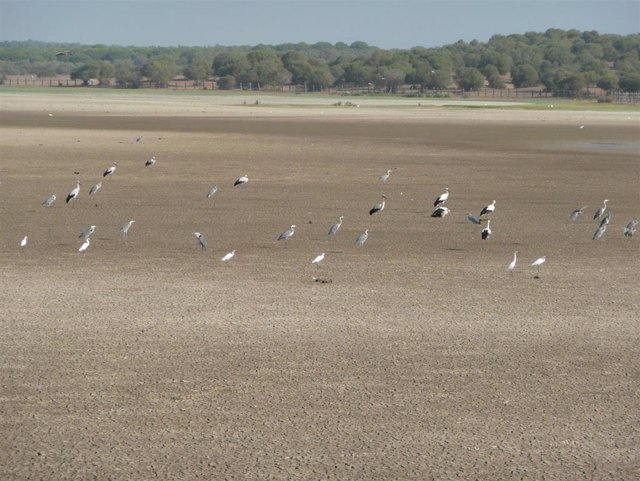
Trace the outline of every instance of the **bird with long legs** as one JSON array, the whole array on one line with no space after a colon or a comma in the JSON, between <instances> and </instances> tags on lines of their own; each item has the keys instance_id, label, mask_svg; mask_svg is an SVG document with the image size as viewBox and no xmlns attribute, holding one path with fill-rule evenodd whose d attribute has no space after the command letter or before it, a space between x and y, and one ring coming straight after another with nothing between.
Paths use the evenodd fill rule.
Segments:
<instances>
[{"instance_id":1,"label":"bird with long legs","mask_svg":"<svg viewBox=\"0 0 640 481\"><path fill-rule=\"evenodd\" d=\"M381 202L378 203L373 206L369 211L369 215L371 215L382 212L385 208L386 204L386 197L383 193Z\"/></svg>"},{"instance_id":2,"label":"bird with long legs","mask_svg":"<svg viewBox=\"0 0 640 481\"><path fill-rule=\"evenodd\" d=\"M534 261L531 265L531 266L536 267L537 271L537 273L535 277L534 275L534 279L539 279L539 269L542 264L546 262L546 256L542 256Z\"/></svg>"},{"instance_id":3,"label":"bird with long legs","mask_svg":"<svg viewBox=\"0 0 640 481\"><path fill-rule=\"evenodd\" d=\"M609 201L608 199L604 199L603 204L603 206L597 209L595 213L594 212L593 220L597 220L599 218L604 214L607 208L607 204Z\"/></svg>"},{"instance_id":4,"label":"bird with long legs","mask_svg":"<svg viewBox=\"0 0 640 481\"><path fill-rule=\"evenodd\" d=\"M337 233L340 229L342 225L344 217L343 215L340 215L336 223L335 223L331 226L329 230L328 235L333 236L331 235L336 235Z\"/></svg>"},{"instance_id":5,"label":"bird with long legs","mask_svg":"<svg viewBox=\"0 0 640 481\"><path fill-rule=\"evenodd\" d=\"M285 247L286 249L288 239L289 239L294 236L295 232L296 225L291 225L290 228L284 231L278 236L277 240L280 241L284 241Z\"/></svg>"}]
</instances>

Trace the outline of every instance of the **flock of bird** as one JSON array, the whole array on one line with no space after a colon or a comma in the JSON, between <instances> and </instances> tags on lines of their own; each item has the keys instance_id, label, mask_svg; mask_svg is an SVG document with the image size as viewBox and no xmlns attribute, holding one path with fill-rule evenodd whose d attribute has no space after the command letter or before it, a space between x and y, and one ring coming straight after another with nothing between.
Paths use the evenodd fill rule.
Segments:
<instances>
[{"instance_id":1,"label":"flock of bird","mask_svg":"<svg viewBox=\"0 0 640 481\"><path fill-rule=\"evenodd\" d=\"M481 225L486 222L481 231L481 239L485 241L492 236L491 221L487 217L496 211L496 199L492 202L481 209L478 216L471 213L467 213L467 220L476 225ZM603 236L610 222L611 215L608 209L609 199L605 199L602 206L595 211L593 219L600 222L592 238L596 241ZM449 188L445 188L444 192L437 197L433 204L434 209L430 217L442 219L452 211L445 205L450 195ZM97 225L91 225L79 234L79 238L84 240L77 252L85 253L91 245L91 237L97 229ZM283 241L286 248L287 241L295 235L297 225L293 224L277 237L277 241ZM387 197L382 193L380 202L373 205L369 211L370 216L382 213L386 206ZM65 200L68 205L74 202L80 195L81 182L77 180L75 186L69 192ZM630 220L624 229L623 234L628 237L632 237L635 233L640 218ZM366 229L356 237L354 243L356 247L362 248L368 240L370 230ZM342 227L344 216L340 215L336 222L329 228L328 235L335 236ZM569 217L570 221L576 221L585 211L589 207L585 205L572 211ZM203 252L207 249L207 240L201 232L193 232ZM136 220L131 220L119 227L121 234L126 237ZM539 267L546 262L546 255L534 260L530 265L538 269L535 278L539 278ZM103 180L99 180L89 190L89 197L94 197L103 186ZM102 174L103 179L110 177L116 172L118 164L114 162ZM250 178L246 175L242 175L235 180L232 186L237 187L248 183ZM57 199L56 195L52 194L42 201L42 207L51 207ZM514 251L512 260L507 267L507 272L513 273L516 267L518 251ZM383 184L387 184L394 169L389 169L377 179ZM319 266L326 256L323 251L312 259L311 264ZM234 258L236 253L235 249L222 257L220 261L229 262ZM206 194L207 199L213 197L218 191L218 185L213 185ZM145 161L145 167L152 167L157 163L154 156ZM24 236L20 243L20 247L25 248L28 243L28 236ZM142 135L135 139L136 144L144 140Z\"/></svg>"}]
</instances>

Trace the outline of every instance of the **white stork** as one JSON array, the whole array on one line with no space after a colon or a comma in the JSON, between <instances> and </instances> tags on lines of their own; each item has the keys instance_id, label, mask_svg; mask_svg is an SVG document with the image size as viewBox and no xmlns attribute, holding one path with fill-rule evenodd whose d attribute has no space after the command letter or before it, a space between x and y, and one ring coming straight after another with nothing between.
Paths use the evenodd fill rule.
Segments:
<instances>
[{"instance_id":1,"label":"white stork","mask_svg":"<svg viewBox=\"0 0 640 481\"><path fill-rule=\"evenodd\" d=\"M445 192L438 196L433 205L436 207L441 204L445 203L449 196L449 189L445 187Z\"/></svg>"},{"instance_id":2,"label":"white stork","mask_svg":"<svg viewBox=\"0 0 640 481\"><path fill-rule=\"evenodd\" d=\"M116 170L117 168L117 164L115 161L111 166L106 169L103 174L103 177L106 177L113 174Z\"/></svg>"},{"instance_id":3,"label":"white stork","mask_svg":"<svg viewBox=\"0 0 640 481\"><path fill-rule=\"evenodd\" d=\"M237 178L233 185L236 186L246 184L248 181L249 180L247 175L240 176L242 177Z\"/></svg>"},{"instance_id":4,"label":"white stork","mask_svg":"<svg viewBox=\"0 0 640 481\"><path fill-rule=\"evenodd\" d=\"M72 200L76 199L78 197L80 190L80 182L78 179L76 185L69 193L66 199L66 203L68 203Z\"/></svg>"},{"instance_id":5,"label":"white stork","mask_svg":"<svg viewBox=\"0 0 640 481\"><path fill-rule=\"evenodd\" d=\"M153 156L145 162L145 166L148 167L155 165L156 161L156 160L155 156Z\"/></svg>"},{"instance_id":6,"label":"white stork","mask_svg":"<svg viewBox=\"0 0 640 481\"><path fill-rule=\"evenodd\" d=\"M483 228L481 232L481 236L483 240L486 240L491 236L492 232L490 226L490 220L487 221L487 226Z\"/></svg>"},{"instance_id":7,"label":"white stork","mask_svg":"<svg viewBox=\"0 0 640 481\"><path fill-rule=\"evenodd\" d=\"M480 214L480 218L481 217L484 215L492 213L496 210L495 209L496 200L493 200L491 204L488 205L483 208Z\"/></svg>"},{"instance_id":8,"label":"white stork","mask_svg":"<svg viewBox=\"0 0 640 481\"><path fill-rule=\"evenodd\" d=\"M438 218L440 218L444 217L450 213L450 209L444 206L440 206L435 209L431 215L431 217Z\"/></svg>"},{"instance_id":9,"label":"white stork","mask_svg":"<svg viewBox=\"0 0 640 481\"><path fill-rule=\"evenodd\" d=\"M373 214L381 212L384 210L386 203L386 197L383 193L381 202L374 205L369 211L369 215L373 215Z\"/></svg>"}]
</instances>

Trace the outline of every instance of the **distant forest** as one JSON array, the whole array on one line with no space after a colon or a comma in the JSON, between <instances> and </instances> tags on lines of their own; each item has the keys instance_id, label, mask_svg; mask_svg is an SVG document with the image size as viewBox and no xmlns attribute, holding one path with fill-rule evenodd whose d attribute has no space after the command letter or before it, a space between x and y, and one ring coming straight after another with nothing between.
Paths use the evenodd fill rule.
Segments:
<instances>
[{"instance_id":1,"label":"distant forest","mask_svg":"<svg viewBox=\"0 0 640 481\"><path fill-rule=\"evenodd\" d=\"M214 79L220 89L245 88L254 89L295 85L304 86L304 91L318 91L331 87L374 87L391 93L404 85L413 85L421 90L453 88L476 90L485 87L503 89L509 84L516 88L539 87L549 92L578 94L590 87L598 87L606 91L640 92L640 33L625 36L587 31L550 29L545 32L492 36L488 42L462 41L436 48L381 49L361 41L350 44L318 42L314 44L296 43L278 45L185 47L149 47L63 44L23 41L0 42L0 80L13 75L31 75L39 77L68 76L88 84L129 88L140 87L144 81L163 87L178 75L195 82Z\"/></svg>"}]
</instances>

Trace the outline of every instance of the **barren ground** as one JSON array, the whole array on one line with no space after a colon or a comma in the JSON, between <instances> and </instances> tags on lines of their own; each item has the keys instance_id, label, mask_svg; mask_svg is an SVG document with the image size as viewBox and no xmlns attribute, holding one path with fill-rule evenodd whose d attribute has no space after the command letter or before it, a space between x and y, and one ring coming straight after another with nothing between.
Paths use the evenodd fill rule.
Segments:
<instances>
[{"instance_id":1,"label":"barren ground","mask_svg":"<svg viewBox=\"0 0 640 481\"><path fill-rule=\"evenodd\" d=\"M640 476L640 354L638 238L623 237L623 225L640 214L639 113L562 112L372 106L327 110L309 104L274 108L210 103L197 114L198 97L145 97L144 101L108 109L108 98L35 95L2 94L0 104L0 480L90 480L204 479L271 480L637 480ZM488 242L465 218L496 198ZM593 211L610 198L611 224L602 239L593 242ZM433 199L449 186L449 217L430 219ZM98 226L86 255L77 254L79 233L92 223ZM119 167L92 199L87 192L114 160ZM80 198L69 206L63 201L78 177L82 183ZM299 227L286 247L275 238L292 223ZM385 192L387 209L371 218L367 211ZM331 239L326 232L340 214L346 217L341 231ZM207 252L200 251L193 232L201 231L210 242ZM567 220L572 209L590 205L577 223ZM370 238L361 250L352 242L366 227ZM520 261L512 276L504 271L516 249ZM132 218L136 222L125 240L117 228ZM389 168L396 168L386 186L376 179ZM59 200L48 209L39 203L54 192ZM532 260L547 255L536 280ZM233 180L246 173L249 184L233 189ZM319 268L309 262L322 251L327 257ZM225 265L219 257L236 248L236 257ZM217 182L220 191L210 200L204 194ZM153 169L143 165L152 154L158 159ZM18 242L27 234L30 244L21 250ZM332 280L325 284L313 282L312 276Z\"/></svg>"}]
</instances>

